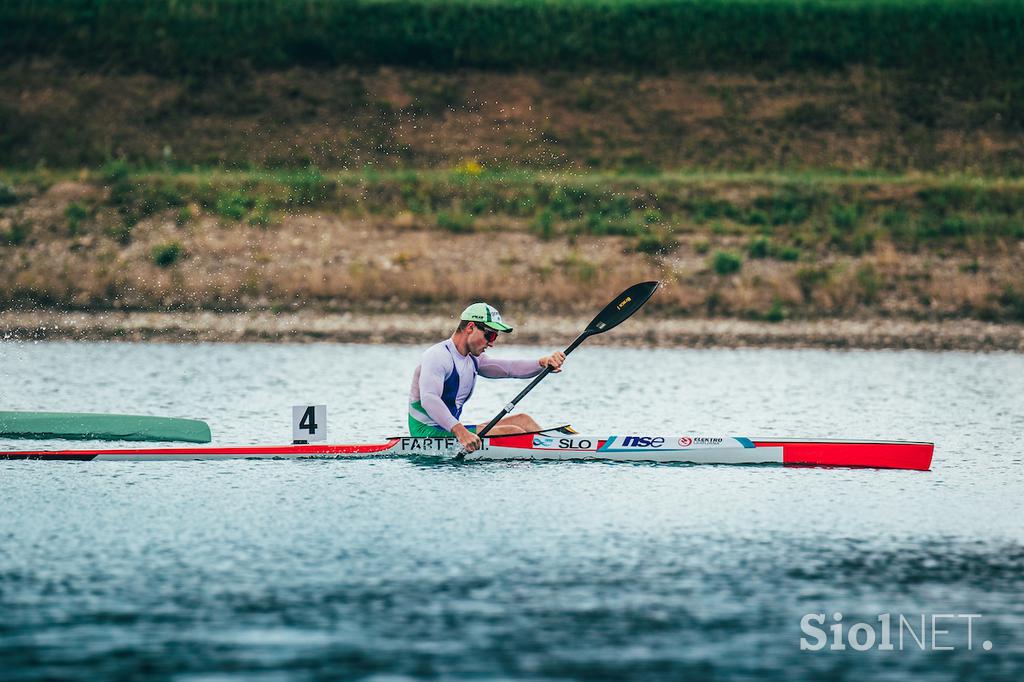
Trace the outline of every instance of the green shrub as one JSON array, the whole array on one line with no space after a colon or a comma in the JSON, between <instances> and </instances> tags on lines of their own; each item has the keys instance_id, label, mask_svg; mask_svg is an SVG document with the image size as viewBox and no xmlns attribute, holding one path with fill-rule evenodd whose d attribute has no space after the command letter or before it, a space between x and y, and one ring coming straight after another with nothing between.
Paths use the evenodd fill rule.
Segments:
<instances>
[{"instance_id":1,"label":"green shrub","mask_svg":"<svg viewBox=\"0 0 1024 682\"><path fill-rule=\"evenodd\" d=\"M183 256L183 248L180 242L174 241L154 246L151 252L151 258L154 264L163 268L167 268L175 264Z\"/></svg>"},{"instance_id":2,"label":"green shrub","mask_svg":"<svg viewBox=\"0 0 1024 682\"><path fill-rule=\"evenodd\" d=\"M761 259L769 257L773 252L773 248L770 240L764 237L756 237L749 242L747 249L748 257L752 259Z\"/></svg>"},{"instance_id":3,"label":"green shrub","mask_svg":"<svg viewBox=\"0 0 1024 682\"><path fill-rule=\"evenodd\" d=\"M534 220L531 227L533 232L541 239L545 241L551 240L555 236L554 227L554 215L549 209L545 209L538 214Z\"/></svg>"},{"instance_id":4,"label":"green shrub","mask_svg":"<svg viewBox=\"0 0 1024 682\"><path fill-rule=\"evenodd\" d=\"M734 274L740 271L742 264L742 260L739 255L729 251L717 251L712 258L712 267L715 273L724 276Z\"/></svg>"},{"instance_id":5,"label":"green shrub","mask_svg":"<svg viewBox=\"0 0 1024 682\"><path fill-rule=\"evenodd\" d=\"M326 179L316 167L309 167L290 176L287 181L289 188L287 202L292 205L299 205L310 206L323 203L332 196L337 186L336 182Z\"/></svg>"},{"instance_id":6,"label":"green shrub","mask_svg":"<svg viewBox=\"0 0 1024 682\"><path fill-rule=\"evenodd\" d=\"M860 212L859 207L854 204L833 204L830 209L832 223L839 231L848 231L853 229L858 223L860 219Z\"/></svg>"},{"instance_id":7,"label":"green shrub","mask_svg":"<svg viewBox=\"0 0 1024 682\"><path fill-rule=\"evenodd\" d=\"M1007 285L999 297L999 302L1005 308L1007 317L1012 320L1018 322L1024 322L1024 287L1019 288L1011 285Z\"/></svg>"},{"instance_id":8,"label":"green shrub","mask_svg":"<svg viewBox=\"0 0 1024 682\"><path fill-rule=\"evenodd\" d=\"M188 206L181 206L179 209L175 217L175 224L180 227L189 223L193 218L192 209Z\"/></svg>"},{"instance_id":9,"label":"green shrub","mask_svg":"<svg viewBox=\"0 0 1024 682\"><path fill-rule=\"evenodd\" d=\"M632 250L639 253L643 253L653 255L663 255L675 251L679 245L677 240L670 233L662 231L649 231L639 236L633 245Z\"/></svg>"},{"instance_id":10,"label":"green shrub","mask_svg":"<svg viewBox=\"0 0 1024 682\"><path fill-rule=\"evenodd\" d=\"M31 231L30 227L27 223L14 222L9 230L0 231L0 244L13 246L17 246L24 243Z\"/></svg>"},{"instance_id":11,"label":"green shrub","mask_svg":"<svg viewBox=\"0 0 1024 682\"><path fill-rule=\"evenodd\" d=\"M255 204L255 199L242 192L236 191L230 191L222 194L217 197L215 205L215 212L221 217L233 220L239 221L246 217L249 211Z\"/></svg>"},{"instance_id":12,"label":"green shrub","mask_svg":"<svg viewBox=\"0 0 1024 682\"><path fill-rule=\"evenodd\" d=\"M436 223L439 228L446 231L457 234L463 234L475 232L475 220L473 216L465 213L458 213L440 212L436 218Z\"/></svg>"},{"instance_id":13,"label":"green shrub","mask_svg":"<svg viewBox=\"0 0 1024 682\"><path fill-rule=\"evenodd\" d=\"M18 198L13 188L4 182L0 182L0 206L7 205L17 204Z\"/></svg>"},{"instance_id":14,"label":"green shrub","mask_svg":"<svg viewBox=\"0 0 1024 682\"><path fill-rule=\"evenodd\" d=\"M831 277L831 271L825 267L804 267L797 270L795 275L798 287L799 287L805 300L809 300L817 287L828 282Z\"/></svg>"},{"instance_id":15,"label":"green shrub","mask_svg":"<svg viewBox=\"0 0 1024 682\"><path fill-rule=\"evenodd\" d=\"M130 166L125 162L121 160L110 160L101 169L100 174L104 181L109 184L116 183L128 177L130 173Z\"/></svg>"},{"instance_id":16,"label":"green shrub","mask_svg":"<svg viewBox=\"0 0 1024 682\"><path fill-rule=\"evenodd\" d=\"M250 225L263 228L268 227L272 221L272 217L269 203L264 197L256 200L254 207L247 217L247 221Z\"/></svg>"},{"instance_id":17,"label":"green shrub","mask_svg":"<svg viewBox=\"0 0 1024 682\"><path fill-rule=\"evenodd\" d=\"M794 262L800 259L801 255L800 249L792 246L786 246L779 248L776 252L776 257L780 260L790 262Z\"/></svg>"},{"instance_id":18,"label":"green shrub","mask_svg":"<svg viewBox=\"0 0 1024 682\"><path fill-rule=\"evenodd\" d=\"M89 217L90 211L83 205L77 202L72 202L65 210L65 217L67 220L67 228L69 236L75 236L79 233L79 229L82 221Z\"/></svg>"},{"instance_id":19,"label":"green shrub","mask_svg":"<svg viewBox=\"0 0 1024 682\"><path fill-rule=\"evenodd\" d=\"M755 226L761 226L768 225L770 221L768 215L763 211L759 209L751 209L742 216L742 222L748 225Z\"/></svg>"},{"instance_id":20,"label":"green shrub","mask_svg":"<svg viewBox=\"0 0 1024 682\"><path fill-rule=\"evenodd\" d=\"M856 273L856 280L860 289L860 298L863 303L867 304L871 304L876 302L878 298L878 293L883 284L882 278L872 265L868 264L860 266Z\"/></svg>"},{"instance_id":21,"label":"green shrub","mask_svg":"<svg viewBox=\"0 0 1024 682\"><path fill-rule=\"evenodd\" d=\"M771 307L765 315L764 319L769 322L776 323L786 320L787 312L779 299L774 299Z\"/></svg>"},{"instance_id":22,"label":"green shrub","mask_svg":"<svg viewBox=\"0 0 1024 682\"><path fill-rule=\"evenodd\" d=\"M127 218L118 225L107 227L105 233L122 245L127 245L131 242L133 229L136 223L133 219Z\"/></svg>"},{"instance_id":23,"label":"green shrub","mask_svg":"<svg viewBox=\"0 0 1024 682\"><path fill-rule=\"evenodd\" d=\"M699 255L704 255L708 253L711 245L709 241L705 239L694 242L693 247L695 252Z\"/></svg>"},{"instance_id":24,"label":"green shrub","mask_svg":"<svg viewBox=\"0 0 1024 682\"><path fill-rule=\"evenodd\" d=\"M663 222L663 216L661 211L654 209L647 209L643 215L644 224L650 225Z\"/></svg>"}]
</instances>

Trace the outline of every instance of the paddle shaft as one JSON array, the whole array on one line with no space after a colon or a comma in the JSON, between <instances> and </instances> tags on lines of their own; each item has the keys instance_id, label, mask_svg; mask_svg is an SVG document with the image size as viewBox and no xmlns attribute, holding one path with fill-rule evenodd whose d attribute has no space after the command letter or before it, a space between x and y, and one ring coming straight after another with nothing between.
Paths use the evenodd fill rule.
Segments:
<instances>
[{"instance_id":1,"label":"paddle shaft","mask_svg":"<svg viewBox=\"0 0 1024 682\"><path fill-rule=\"evenodd\" d=\"M585 340L591 336L604 333L616 327L635 313L650 298L660 285L658 281L648 281L633 285L620 294L601 310L582 333L567 347L563 354L568 355ZM483 438L503 418L511 412L519 401L553 370L548 365L539 375L496 415L476 436Z\"/></svg>"},{"instance_id":2,"label":"paddle shaft","mask_svg":"<svg viewBox=\"0 0 1024 682\"><path fill-rule=\"evenodd\" d=\"M491 420L482 430L477 433L478 437L483 438L502 419L510 413L519 401L523 398L553 370L550 366L545 366L544 370L536 377ZM587 338L592 334L588 329L580 335L568 346L564 352L566 356L569 354Z\"/></svg>"}]
</instances>

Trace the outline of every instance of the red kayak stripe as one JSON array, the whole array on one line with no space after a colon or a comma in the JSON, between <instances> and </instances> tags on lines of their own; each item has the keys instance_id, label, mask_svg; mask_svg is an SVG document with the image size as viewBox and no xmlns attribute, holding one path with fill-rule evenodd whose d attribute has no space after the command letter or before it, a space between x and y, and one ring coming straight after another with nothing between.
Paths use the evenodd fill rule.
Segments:
<instances>
[{"instance_id":1,"label":"red kayak stripe","mask_svg":"<svg viewBox=\"0 0 1024 682\"><path fill-rule=\"evenodd\" d=\"M133 448L90 450L79 450L21 451L13 453L0 453L0 459L75 459L88 460L100 455L135 455L139 456L180 455L224 456L238 457L280 454L369 454L385 451L393 447L399 439L395 438L383 444L361 445L315 445L261 446L204 447L150 448Z\"/></svg>"},{"instance_id":2,"label":"red kayak stripe","mask_svg":"<svg viewBox=\"0 0 1024 682\"><path fill-rule=\"evenodd\" d=\"M755 441L756 447L783 447L783 463L830 466L892 468L923 470L930 470L934 446L930 443L893 443L877 442L851 443Z\"/></svg>"}]
</instances>

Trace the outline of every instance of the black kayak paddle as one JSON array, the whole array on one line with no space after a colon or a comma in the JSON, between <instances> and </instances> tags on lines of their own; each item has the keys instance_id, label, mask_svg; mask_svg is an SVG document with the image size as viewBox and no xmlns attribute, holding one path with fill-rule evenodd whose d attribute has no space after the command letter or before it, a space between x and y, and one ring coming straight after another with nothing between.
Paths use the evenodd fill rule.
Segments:
<instances>
[{"instance_id":1,"label":"black kayak paddle","mask_svg":"<svg viewBox=\"0 0 1024 682\"><path fill-rule=\"evenodd\" d=\"M623 322L640 309L654 293L661 282L657 281L649 281L636 284L621 293L611 302L591 321L587 327L563 352L567 355L589 337L609 331ZM543 379L553 370L547 365L543 371L493 418L477 435L482 438L503 418L511 412L519 401L523 398Z\"/></svg>"}]
</instances>

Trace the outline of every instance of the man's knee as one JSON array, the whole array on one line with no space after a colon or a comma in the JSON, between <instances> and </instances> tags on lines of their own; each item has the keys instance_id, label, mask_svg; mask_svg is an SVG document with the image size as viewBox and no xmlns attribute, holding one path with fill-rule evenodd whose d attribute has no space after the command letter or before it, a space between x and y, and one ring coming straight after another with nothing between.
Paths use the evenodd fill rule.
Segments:
<instances>
[{"instance_id":1,"label":"man's knee","mask_svg":"<svg viewBox=\"0 0 1024 682\"><path fill-rule=\"evenodd\" d=\"M515 420L513 423L527 431L532 430L536 430L538 426L535 420L527 414L519 414L510 417Z\"/></svg>"}]
</instances>

